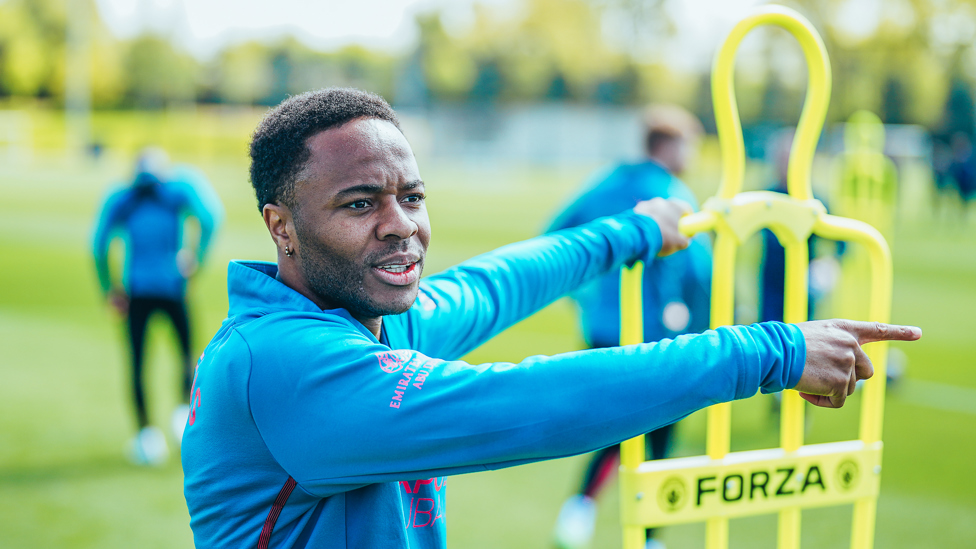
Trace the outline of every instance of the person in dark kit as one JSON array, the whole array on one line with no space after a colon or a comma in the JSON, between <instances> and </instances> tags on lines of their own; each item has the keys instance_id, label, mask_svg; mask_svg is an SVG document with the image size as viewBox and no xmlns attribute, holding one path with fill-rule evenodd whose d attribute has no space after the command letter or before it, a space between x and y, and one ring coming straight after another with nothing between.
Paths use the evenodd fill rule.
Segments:
<instances>
[{"instance_id":1,"label":"person in dark kit","mask_svg":"<svg viewBox=\"0 0 976 549\"><path fill-rule=\"evenodd\" d=\"M138 430L128 447L129 458L138 465L157 465L166 461L169 453L166 439L161 430L150 424L144 386L144 352L146 331L150 317L157 312L165 315L174 326L179 346L182 403L172 414L172 425L176 442L180 441L187 416L193 362L190 325L186 302L186 282L205 260L215 227L222 215L220 202L201 173L187 166L170 167L166 153L159 149L147 148L139 155L132 183L108 195L101 208L93 241L95 263L100 286L109 303L126 321L128 340L131 353L131 388ZM120 283L111 271L109 257L110 242L116 237L121 237L125 248L125 264ZM199 238L193 251L184 240L184 224L189 216L199 225Z\"/></svg>"}]
</instances>

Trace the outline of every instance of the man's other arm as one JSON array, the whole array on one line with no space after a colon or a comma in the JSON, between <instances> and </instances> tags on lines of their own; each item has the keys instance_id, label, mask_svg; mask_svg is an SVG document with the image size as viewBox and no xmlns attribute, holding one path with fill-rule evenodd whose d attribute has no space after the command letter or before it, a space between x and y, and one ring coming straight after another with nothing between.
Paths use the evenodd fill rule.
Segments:
<instances>
[{"instance_id":1,"label":"man's other arm","mask_svg":"<svg viewBox=\"0 0 976 549\"><path fill-rule=\"evenodd\" d=\"M411 347L429 355L450 358L460 357L513 324L534 313L583 284L642 256L669 253L687 246L688 240L677 230L677 221L686 210L684 204L660 199L640 203L631 211L500 248L426 279L421 286L418 305L412 308L403 319Z\"/></svg>"}]
</instances>

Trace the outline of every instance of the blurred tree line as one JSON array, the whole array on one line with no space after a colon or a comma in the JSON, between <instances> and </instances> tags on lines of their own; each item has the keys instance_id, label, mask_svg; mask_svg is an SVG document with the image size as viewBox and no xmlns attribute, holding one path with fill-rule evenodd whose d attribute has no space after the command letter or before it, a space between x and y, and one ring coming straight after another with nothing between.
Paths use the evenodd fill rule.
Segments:
<instances>
[{"instance_id":1,"label":"blurred tree line","mask_svg":"<svg viewBox=\"0 0 976 549\"><path fill-rule=\"evenodd\" d=\"M317 51L290 37L272 43L248 42L227 46L211 59L200 60L187 53L168 35L150 32L125 41L114 37L100 20L93 0L71 0L87 3L86 35L89 45L92 105L96 108L157 108L184 103L271 105L290 94L329 85L349 85L373 90L403 105L425 105L442 102L473 104L554 101L636 105L653 100L675 101L691 107L707 120L711 118L707 68L679 69L667 59L669 41L678 34L669 0L524 0L520 9L504 15L476 5L469 25L462 29L446 27L442 13L429 12L416 17L419 38L413 51L395 55L352 45L332 52ZM833 64L834 88L830 117L839 121L861 107L875 110L888 123L918 123L950 130L974 131L971 86L976 76L976 0L794 0L788 3L809 17L823 35ZM69 17L68 0L0 0L0 98L37 98L58 104L64 100ZM760 32L761 45L746 63L741 54L737 77L744 122L795 123L805 91L806 75L799 48L787 33L772 29Z\"/></svg>"},{"instance_id":2,"label":"blurred tree line","mask_svg":"<svg viewBox=\"0 0 976 549\"><path fill-rule=\"evenodd\" d=\"M121 40L113 36L99 18L94 0L71 0L85 3L82 12L90 16L83 26L89 44L92 106L96 108L157 108L186 103L276 104L291 93L329 85L348 85L374 90L387 96L392 93L394 58L387 54L373 52L359 46L349 46L334 52L319 52L290 37L270 44L247 42L226 47L210 60L199 60L185 51L170 37L160 33L148 32L130 40ZM59 104L64 103L69 27L69 15L78 11L69 9L68 0L0 0L0 98L37 98Z\"/></svg>"}]
</instances>

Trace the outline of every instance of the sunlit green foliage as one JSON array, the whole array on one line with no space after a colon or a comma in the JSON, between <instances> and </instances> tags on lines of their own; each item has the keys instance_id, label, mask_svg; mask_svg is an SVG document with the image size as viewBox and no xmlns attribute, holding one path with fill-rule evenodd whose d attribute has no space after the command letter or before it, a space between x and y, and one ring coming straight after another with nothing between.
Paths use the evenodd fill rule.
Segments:
<instances>
[{"instance_id":1,"label":"sunlit green foliage","mask_svg":"<svg viewBox=\"0 0 976 549\"><path fill-rule=\"evenodd\" d=\"M64 63L59 55L63 57L66 16L63 3L55 0L12 0L0 5L0 73L0 89L13 95L34 96L51 94L57 66Z\"/></svg>"},{"instance_id":2,"label":"sunlit green foliage","mask_svg":"<svg viewBox=\"0 0 976 549\"><path fill-rule=\"evenodd\" d=\"M157 107L169 104L190 102L195 100L198 64L191 56L176 49L172 42L159 35L147 34L135 39L128 47L123 67L128 78L127 99L138 107Z\"/></svg>"},{"instance_id":3,"label":"sunlit green foliage","mask_svg":"<svg viewBox=\"0 0 976 549\"><path fill-rule=\"evenodd\" d=\"M69 56L68 35L74 30L87 36L92 106L96 108L155 108L192 102L271 105L290 94L334 84L369 88L395 101L518 102L555 100L623 104L660 100L684 102L705 117L706 67L676 64L669 56L682 29L664 0L525 0L508 10L476 5L468 22L448 24L437 9L417 15L418 40L413 49L395 55L355 45L323 53L294 38L230 44L210 59L194 58L162 30L125 40L112 36L99 18L95 0L81 0L68 12L68 0L0 0L0 98L34 98L62 105ZM855 0L794 0L788 3L806 15L820 31L831 56L834 86L829 118L840 121L862 107L881 113L886 121L938 126L952 85L972 86L976 79L976 0L895 0L874 3ZM802 55L786 32L760 32L761 47L736 68L743 122L791 123L796 120L805 90ZM723 29L716 29L715 45Z\"/></svg>"}]
</instances>

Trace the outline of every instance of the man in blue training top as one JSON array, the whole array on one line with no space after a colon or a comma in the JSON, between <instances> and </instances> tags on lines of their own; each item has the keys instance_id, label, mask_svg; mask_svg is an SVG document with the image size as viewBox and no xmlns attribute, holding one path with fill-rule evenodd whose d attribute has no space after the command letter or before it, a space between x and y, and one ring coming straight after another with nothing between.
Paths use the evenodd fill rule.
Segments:
<instances>
[{"instance_id":1,"label":"man in blue training top","mask_svg":"<svg viewBox=\"0 0 976 549\"><path fill-rule=\"evenodd\" d=\"M684 171L693 155L703 131L700 121L688 111L676 105L652 105L644 112L644 160L620 164L597 175L587 186L587 190L562 211L550 227L549 232L582 225L602 217L630 210L639 202L656 198L672 198L682 200L697 210L697 200L689 188L675 176ZM644 342L653 342L687 333L701 333L709 327L711 268L710 244L707 235L701 234L692 240L687 249L662 258L650 253L643 257L644 271L642 289ZM613 445L595 452L587 467L579 491L563 504L554 532L555 543L561 549L573 549L588 546L593 533L596 516L595 498L616 471L619 461L619 445ZM620 270L616 269L572 293L580 309L584 339L591 348L616 347L620 340ZM667 424L649 433L646 439L648 459L663 459L668 453L673 433L673 424ZM653 529L647 529L648 548L663 546L653 538Z\"/></svg>"},{"instance_id":2,"label":"man in blue training top","mask_svg":"<svg viewBox=\"0 0 976 549\"><path fill-rule=\"evenodd\" d=\"M182 387L181 401L188 404L193 361L191 355L190 325L185 300L186 282L205 258L215 226L222 214L222 206L202 174L188 167L170 168L167 155L161 149L147 148L138 157L135 176L131 185L111 193L102 205L94 237L94 256L99 283L111 306L126 319L131 353L131 387L139 432L130 444L129 458L139 465L157 465L166 461L168 452L165 436L149 423L143 379L144 343L149 317L156 312L166 314L174 326L180 346ZM120 236L125 244L125 264L121 287L110 274L109 245L114 236ZM184 222L188 216L196 219L199 226L199 239L195 252L186 248L183 239ZM172 421L175 438L179 443L189 409L184 403L174 411Z\"/></svg>"},{"instance_id":3,"label":"man in blue training top","mask_svg":"<svg viewBox=\"0 0 976 549\"><path fill-rule=\"evenodd\" d=\"M651 430L713 403L794 387L819 406L841 406L857 380L873 373L859 343L885 338L918 339L918 329L845 321L729 327L658 343L531 357L520 363L468 364L458 359L490 337L584 283L650 252L666 254L688 245L676 226L683 207L662 199L640 203L631 211L496 250L420 281L431 231L425 206L425 186L395 113L380 97L362 91L332 88L295 96L270 111L255 132L251 145L251 181L277 253L277 263L231 262L228 273L229 315L197 364L183 446L184 491L197 547L438 548L445 547L445 476L509 466L592 451Z\"/></svg>"}]
</instances>

